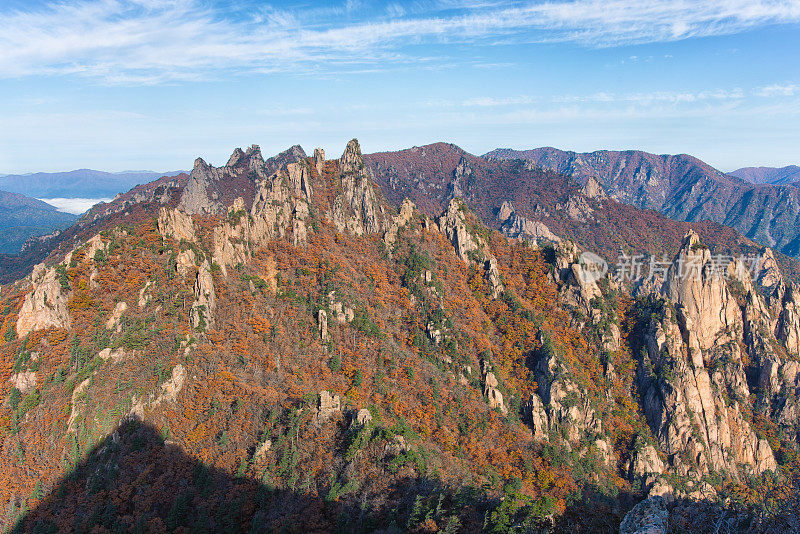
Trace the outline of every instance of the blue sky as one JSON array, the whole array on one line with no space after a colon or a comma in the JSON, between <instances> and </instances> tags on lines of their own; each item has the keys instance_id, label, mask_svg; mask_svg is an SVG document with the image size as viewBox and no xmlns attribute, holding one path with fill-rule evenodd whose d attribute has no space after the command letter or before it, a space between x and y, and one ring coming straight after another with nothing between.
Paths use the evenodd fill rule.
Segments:
<instances>
[{"instance_id":1,"label":"blue sky","mask_svg":"<svg viewBox=\"0 0 800 534\"><path fill-rule=\"evenodd\" d=\"M0 173L66 170L85 167L107 170L190 168L195 156L222 165L234 147L259 144L266 156L299 142L308 151L322 145L331 157L339 155L348 139L358 136L365 151L392 150L444 140L479 154L497 147L528 148L551 146L570 150L641 149L658 153L691 153L725 171L743 166L800 164L800 1L742 0L610 0L553 0L548 3L495 0L422 0L411 2L245 2L198 0L135 0L61 1L1 0L0 5Z\"/></svg>"}]
</instances>

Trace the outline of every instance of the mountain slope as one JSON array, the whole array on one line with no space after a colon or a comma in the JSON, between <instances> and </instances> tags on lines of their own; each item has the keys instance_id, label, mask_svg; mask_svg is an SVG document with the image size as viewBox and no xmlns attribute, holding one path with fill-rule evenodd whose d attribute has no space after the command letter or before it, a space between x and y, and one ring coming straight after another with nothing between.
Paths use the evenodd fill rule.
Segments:
<instances>
[{"instance_id":1,"label":"mountain slope","mask_svg":"<svg viewBox=\"0 0 800 534\"><path fill-rule=\"evenodd\" d=\"M762 184L785 185L793 183L800 182L800 167L795 165L778 168L772 167L749 167L738 169L729 173L731 175L755 184Z\"/></svg>"},{"instance_id":2,"label":"mountain slope","mask_svg":"<svg viewBox=\"0 0 800 534\"><path fill-rule=\"evenodd\" d=\"M77 218L76 216L58 211L55 207L36 199L5 191L0 191L0 253L19 253L24 243L31 237L49 234L57 230L61 230L71 225Z\"/></svg>"},{"instance_id":3,"label":"mountain slope","mask_svg":"<svg viewBox=\"0 0 800 534\"><path fill-rule=\"evenodd\" d=\"M88 169L81 169L67 172L45 173L36 173L21 175L10 175L0 176L0 189L37 198L110 198L121 192L126 191L139 184L145 183L165 175L174 176L182 172L159 173L151 171L132 171L117 173L112 173Z\"/></svg>"},{"instance_id":4,"label":"mountain slope","mask_svg":"<svg viewBox=\"0 0 800 534\"><path fill-rule=\"evenodd\" d=\"M754 185L734 176L726 175L697 159L687 155L656 155L638 151L600 151L589 153L566 152L552 148L541 148L525 151L498 149L485 155L491 159L523 159L544 168L571 175L584 182L591 176L595 177L612 198L638 207L657 210L674 219L688 221L699 221L707 219L732 227L751 239L791 256L800 256L800 190L794 186Z\"/></svg>"},{"instance_id":5,"label":"mountain slope","mask_svg":"<svg viewBox=\"0 0 800 534\"><path fill-rule=\"evenodd\" d=\"M609 276L587 277L579 246L561 239L544 249L489 229L461 198L502 200L521 163L491 163L443 144L390 155L364 157L353 139L339 159L327 160L320 149L310 158L291 148L273 171L256 147L235 153L223 168L197 161L191 174L143 185L86 214L30 276L3 287L0 300L0 501L8 504L0 528L19 531L236 531L613 532L636 500L669 498L666 516L673 531L706 532L727 519L757 531L779 527L798 462L797 384L800 356L800 291L784 279L769 249L758 256L754 282L735 261L721 265L692 230L677 243L662 282L634 296ZM562 175L529 170L542 184L527 179L512 192L517 203L534 193L553 218L622 221L596 184L578 185ZM403 198L397 210L371 179L372 165L392 163L397 186L452 191L434 220ZM685 265L696 265L698 276L684 276ZM475 206L495 218L491 204ZM731 245L753 246L739 236Z\"/></svg>"}]
</instances>

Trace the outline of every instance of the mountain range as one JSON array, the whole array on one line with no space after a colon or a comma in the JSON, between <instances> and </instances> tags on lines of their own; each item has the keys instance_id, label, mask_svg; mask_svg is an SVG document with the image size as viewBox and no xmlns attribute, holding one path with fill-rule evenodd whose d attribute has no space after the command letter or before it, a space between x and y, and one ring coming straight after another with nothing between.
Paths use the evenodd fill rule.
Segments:
<instances>
[{"instance_id":1,"label":"mountain range","mask_svg":"<svg viewBox=\"0 0 800 534\"><path fill-rule=\"evenodd\" d=\"M593 176L613 199L645 209L654 209L676 220L691 221L710 220L734 228L752 240L792 256L800 255L800 188L790 185L754 184L736 176L724 173L689 155L657 155L639 151L600 151L588 153L576 153L548 147L521 151L497 149L484 156L490 159L521 159L539 167L572 176L582 182Z\"/></svg>"},{"instance_id":2,"label":"mountain range","mask_svg":"<svg viewBox=\"0 0 800 534\"><path fill-rule=\"evenodd\" d=\"M225 166L215 167L198 158L191 172L142 184L87 212L74 225L19 257L0 295L0 502L8 503L0 527L18 532L242 532L643 532L781 532L796 519L800 460L800 290L795 282L798 263L716 222L676 222L657 212L618 202L592 175L581 181L521 159L481 158L444 143L365 155L353 139L339 158L328 159L320 148L309 157L298 145L266 160L257 146L235 150ZM610 257L619 251L650 254L664 265L633 280L597 270L593 252Z\"/></svg>"},{"instance_id":3,"label":"mountain range","mask_svg":"<svg viewBox=\"0 0 800 534\"><path fill-rule=\"evenodd\" d=\"M15 174L0 176L0 190L21 194L36 198L110 198L121 192L126 191L139 184L145 183L162 176L175 176L183 171L177 171L162 173L150 171L128 171L115 173L86 169L80 169L66 172L19 174Z\"/></svg>"}]
</instances>

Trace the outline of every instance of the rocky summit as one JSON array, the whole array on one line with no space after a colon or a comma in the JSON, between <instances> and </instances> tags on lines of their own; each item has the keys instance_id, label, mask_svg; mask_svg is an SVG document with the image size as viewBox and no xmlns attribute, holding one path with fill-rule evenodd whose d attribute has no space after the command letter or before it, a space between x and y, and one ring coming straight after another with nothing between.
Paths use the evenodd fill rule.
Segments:
<instances>
[{"instance_id":1,"label":"rocky summit","mask_svg":"<svg viewBox=\"0 0 800 534\"><path fill-rule=\"evenodd\" d=\"M619 201L620 187L593 177L582 180L511 157L479 158L445 143L368 155L354 138L334 160L317 148L310 157L298 145L265 160L258 146L235 150L222 168L197 159L190 174L156 180L95 207L28 260L8 272L0 316L0 498L3 530L26 532L783 532L796 523L800 440L800 292L795 261L720 224L679 222ZM613 263L620 250L643 267L624 274Z\"/></svg>"}]
</instances>

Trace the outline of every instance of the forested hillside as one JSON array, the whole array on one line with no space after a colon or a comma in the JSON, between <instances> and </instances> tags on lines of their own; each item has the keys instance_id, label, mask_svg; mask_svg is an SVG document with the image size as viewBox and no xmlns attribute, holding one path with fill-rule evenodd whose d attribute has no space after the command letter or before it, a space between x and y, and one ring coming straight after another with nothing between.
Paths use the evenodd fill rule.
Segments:
<instances>
[{"instance_id":1,"label":"forested hillside","mask_svg":"<svg viewBox=\"0 0 800 534\"><path fill-rule=\"evenodd\" d=\"M310 158L297 146L265 162L258 147L235 151L227 165L216 169L198 158L190 176L160 180L92 210L29 276L2 287L0 339L0 501L6 507L1 526L19 532L375 532L607 532L617 530L625 514L639 501L657 503L675 530L705 532L718 523L779 532L791 516L798 436L796 393L800 339L799 292L781 273L773 254L726 230L659 234L659 244L631 231L642 247L674 251L664 282L636 292L610 277L585 277L576 224L551 225L559 240L515 239L485 225L492 208L479 195L502 201L490 182L469 182L469 172L453 175L461 190L412 202L397 193L386 200L374 180L377 156L364 159L354 139L339 159L327 160L319 148ZM529 189L510 199L521 205L528 194L557 221L574 188L560 193L552 185L560 176L538 175L556 198ZM736 262L712 272L710 251L700 238L729 253L758 250L757 278L753 281ZM623 222L594 190L577 192L597 216ZM683 277L678 268L690 260L700 265L703 277Z\"/></svg>"}]
</instances>

